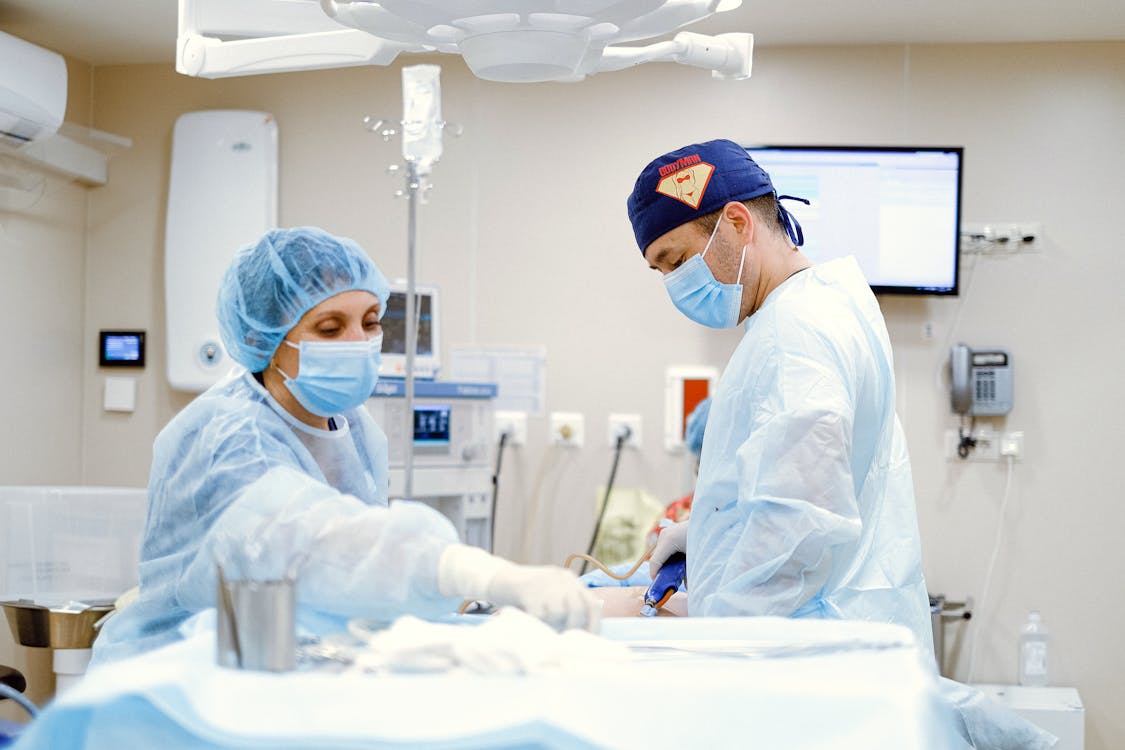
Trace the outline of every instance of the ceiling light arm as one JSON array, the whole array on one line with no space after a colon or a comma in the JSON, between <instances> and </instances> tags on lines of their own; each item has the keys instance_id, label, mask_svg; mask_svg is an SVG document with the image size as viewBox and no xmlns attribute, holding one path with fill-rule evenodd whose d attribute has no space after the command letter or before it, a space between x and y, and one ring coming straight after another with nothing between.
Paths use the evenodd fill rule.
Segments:
<instances>
[{"instance_id":1,"label":"ceiling light arm","mask_svg":"<svg viewBox=\"0 0 1125 750\"><path fill-rule=\"evenodd\" d=\"M230 41L194 34L181 34L177 41L177 72L191 76L212 78L368 65L388 65L402 52L418 52L427 50L422 46L393 42L356 30L332 31Z\"/></svg>"},{"instance_id":2,"label":"ceiling light arm","mask_svg":"<svg viewBox=\"0 0 1125 750\"><path fill-rule=\"evenodd\" d=\"M752 67L753 35L746 33L731 33L711 36L688 32L680 32L671 40L641 47L606 47L596 67L598 72L614 71L650 62L673 62L712 70L714 78L739 80L750 77Z\"/></svg>"}]
</instances>

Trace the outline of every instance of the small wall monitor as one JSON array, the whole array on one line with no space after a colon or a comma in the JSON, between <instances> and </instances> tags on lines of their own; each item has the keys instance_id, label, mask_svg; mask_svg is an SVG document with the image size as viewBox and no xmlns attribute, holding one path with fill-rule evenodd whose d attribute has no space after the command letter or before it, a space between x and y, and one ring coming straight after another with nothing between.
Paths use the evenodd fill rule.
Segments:
<instances>
[{"instance_id":1,"label":"small wall monitor","mask_svg":"<svg viewBox=\"0 0 1125 750\"><path fill-rule=\"evenodd\" d=\"M419 378L434 379L440 370L441 333L439 293L434 285L418 284L415 290L415 304L417 315L417 343L414 364L414 375ZM406 377L406 283L400 279L392 283L386 311L382 318L383 337L382 360L380 375L384 377Z\"/></svg>"},{"instance_id":2,"label":"small wall monitor","mask_svg":"<svg viewBox=\"0 0 1125 750\"><path fill-rule=\"evenodd\" d=\"M104 330L99 332L99 366L104 367L132 367L143 368L145 364L145 331L108 331Z\"/></svg>"},{"instance_id":3,"label":"small wall monitor","mask_svg":"<svg viewBox=\"0 0 1125 750\"><path fill-rule=\"evenodd\" d=\"M786 146L746 146L748 153L768 173L779 195L792 195L811 200L811 206L788 200L784 206L796 216L805 234L804 254L817 263L854 254L875 293L939 295L956 295L958 291L960 219L963 149L958 147Z\"/></svg>"},{"instance_id":4,"label":"small wall monitor","mask_svg":"<svg viewBox=\"0 0 1125 750\"><path fill-rule=\"evenodd\" d=\"M420 405L414 407L414 434L413 441L415 446L448 446L451 440L450 431L450 405Z\"/></svg>"}]
</instances>

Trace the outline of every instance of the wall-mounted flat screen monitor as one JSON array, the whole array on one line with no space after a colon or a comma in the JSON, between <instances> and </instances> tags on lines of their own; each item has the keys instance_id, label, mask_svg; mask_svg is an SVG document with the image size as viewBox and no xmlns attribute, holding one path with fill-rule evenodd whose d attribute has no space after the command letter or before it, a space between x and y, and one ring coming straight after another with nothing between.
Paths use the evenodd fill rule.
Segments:
<instances>
[{"instance_id":1,"label":"wall-mounted flat screen monitor","mask_svg":"<svg viewBox=\"0 0 1125 750\"><path fill-rule=\"evenodd\" d=\"M958 291L960 219L963 149L957 147L783 146L746 146L748 153L769 175L779 195L792 195L810 200L810 206L788 200L783 205L796 216L804 230L805 243L801 250L815 263L854 254L873 290L878 294L956 295Z\"/></svg>"},{"instance_id":2,"label":"wall-mounted flat screen monitor","mask_svg":"<svg viewBox=\"0 0 1125 750\"><path fill-rule=\"evenodd\" d=\"M145 331L115 331L101 330L99 334L99 367L132 367L143 368L145 364Z\"/></svg>"}]
</instances>

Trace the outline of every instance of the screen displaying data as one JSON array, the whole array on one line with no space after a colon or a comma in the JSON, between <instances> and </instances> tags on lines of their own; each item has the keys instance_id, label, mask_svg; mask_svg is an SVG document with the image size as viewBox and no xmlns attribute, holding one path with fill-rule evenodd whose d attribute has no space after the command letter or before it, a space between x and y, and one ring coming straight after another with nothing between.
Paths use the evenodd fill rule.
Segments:
<instances>
[{"instance_id":1,"label":"screen displaying data","mask_svg":"<svg viewBox=\"0 0 1125 750\"><path fill-rule=\"evenodd\" d=\"M392 291L387 302L387 309L381 321L384 335L383 350L384 354L404 354L406 350L406 295L397 291ZM427 293L417 293L414 298L418 309L417 354L422 356L431 355L434 349L432 295Z\"/></svg>"},{"instance_id":2,"label":"screen displaying data","mask_svg":"<svg viewBox=\"0 0 1125 750\"><path fill-rule=\"evenodd\" d=\"M801 250L815 263L852 255L856 258L873 290L884 293L957 294L962 148L750 146L746 150L769 175L779 195L792 195L810 200L810 206L794 201L783 202L804 229L805 243Z\"/></svg>"},{"instance_id":3,"label":"screen displaying data","mask_svg":"<svg viewBox=\"0 0 1125 750\"><path fill-rule=\"evenodd\" d=\"M439 446L450 445L450 413L451 407L447 405L426 405L414 407L414 444L418 446Z\"/></svg>"}]
</instances>

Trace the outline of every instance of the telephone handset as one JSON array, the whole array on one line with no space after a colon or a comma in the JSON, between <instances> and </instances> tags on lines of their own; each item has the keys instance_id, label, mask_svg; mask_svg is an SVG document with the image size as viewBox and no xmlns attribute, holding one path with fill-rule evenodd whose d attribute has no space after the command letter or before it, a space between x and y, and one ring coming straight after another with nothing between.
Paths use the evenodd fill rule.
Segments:
<instances>
[{"instance_id":1,"label":"telephone handset","mask_svg":"<svg viewBox=\"0 0 1125 750\"><path fill-rule=\"evenodd\" d=\"M963 415L968 414L971 408L971 389L969 384L970 358L971 350L963 344L957 344L952 347L950 355L951 383L951 406L954 413Z\"/></svg>"},{"instance_id":2,"label":"telephone handset","mask_svg":"<svg viewBox=\"0 0 1125 750\"><path fill-rule=\"evenodd\" d=\"M963 344L957 344L952 347L950 355L951 383L951 408L957 414L976 416L999 416L1008 414L1013 407L1013 384L1011 355L1005 350L996 349L975 351Z\"/></svg>"}]
</instances>

